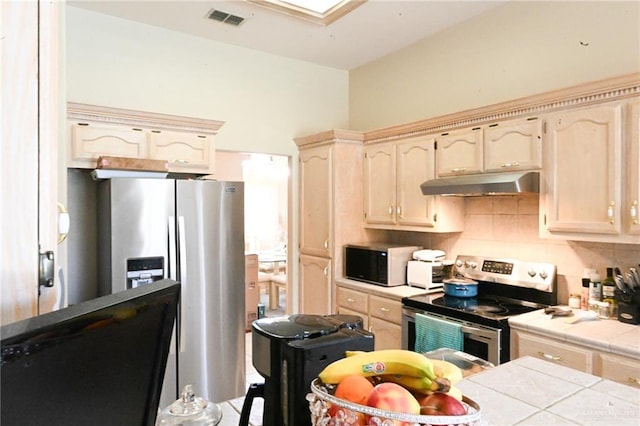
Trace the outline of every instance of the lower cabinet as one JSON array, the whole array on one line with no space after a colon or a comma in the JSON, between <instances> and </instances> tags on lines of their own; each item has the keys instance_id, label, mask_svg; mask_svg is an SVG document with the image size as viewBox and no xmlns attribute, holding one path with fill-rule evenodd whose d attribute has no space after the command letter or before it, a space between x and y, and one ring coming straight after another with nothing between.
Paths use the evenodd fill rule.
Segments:
<instances>
[{"instance_id":1,"label":"lower cabinet","mask_svg":"<svg viewBox=\"0 0 640 426\"><path fill-rule=\"evenodd\" d=\"M357 315L363 317L364 327L375 335L375 349L397 349L401 348L401 329L402 307L400 300L374 295L367 294L360 291L350 289L342 287L337 287L336 301L338 314Z\"/></svg>"},{"instance_id":2,"label":"lower cabinet","mask_svg":"<svg viewBox=\"0 0 640 426\"><path fill-rule=\"evenodd\" d=\"M557 340L533 333L511 329L511 358L513 359L524 356L533 356L610 380L640 388L640 360L607 352L598 349Z\"/></svg>"},{"instance_id":3,"label":"lower cabinet","mask_svg":"<svg viewBox=\"0 0 640 426\"><path fill-rule=\"evenodd\" d=\"M299 281L300 283L300 312L307 314L312 314L325 315L331 313L331 300L332 296L331 283L331 259L316 256L300 255Z\"/></svg>"},{"instance_id":4,"label":"lower cabinet","mask_svg":"<svg viewBox=\"0 0 640 426\"><path fill-rule=\"evenodd\" d=\"M598 353L596 356L594 374L610 380L626 384L640 388L640 361L619 355L608 353Z\"/></svg>"}]
</instances>

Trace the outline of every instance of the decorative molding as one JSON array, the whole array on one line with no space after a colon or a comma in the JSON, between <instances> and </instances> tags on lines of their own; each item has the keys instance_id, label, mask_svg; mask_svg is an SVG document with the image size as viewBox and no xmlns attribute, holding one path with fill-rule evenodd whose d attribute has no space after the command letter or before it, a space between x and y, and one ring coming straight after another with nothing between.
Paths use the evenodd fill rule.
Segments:
<instances>
[{"instance_id":1,"label":"decorative molding","mask_svg":"<svg viewBox=\"0 0 640 426\"><path fill-rule=\"evenodd\" d=\"M312 144L318 144L322 142L326 142L328 143L338 141L344 143L349 143L349 142L362 144L365 135L361 132L335 129L303 137L294 138L294 141L298 147L303 147Z\"/></svg>"},{"instance_id":2,"label":"decorative molding","mask_svg":"<svg viewBox=\"0 0 640 426\"><path fill-rule=\"evenodd\" d=\"M544 114L567 108L586 106L599 103L626 99L640 95L640 72L584 84L483 107L400 125L385 128L364 133L364 143L386 142L401 138L431 134L509 119Z\"/></svg>"},{"instance_id":3,"label":"decorative molding","mask_svg":"<svg viewBox=\"0 0 640 426\"><path fill-rule=\"evenodd\" d=\"M149 129L158 129L182 131L204 134L215 135L225 122L221 121L196 118L124 109L69 102L67 105L67 119L80 122L96 122L117 125L124 125Z\"/></svg>"}]
</instances>

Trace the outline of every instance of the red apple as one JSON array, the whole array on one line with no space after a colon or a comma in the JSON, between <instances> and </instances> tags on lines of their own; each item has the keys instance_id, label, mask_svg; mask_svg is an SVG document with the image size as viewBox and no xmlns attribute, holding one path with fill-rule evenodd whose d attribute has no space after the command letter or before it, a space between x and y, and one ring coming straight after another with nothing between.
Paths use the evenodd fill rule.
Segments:
<instances>
[{"instance_id":1,"label":"red apple","mask_svg":"<svg viewBox=\"0 0 640 426\"><path fill-rule=\"evenodd\" d=\"M439 392L434 392L434 393L418 400L420 407L420 414L425 415L439 415L458 416L467 414L465 406L456 398L445 393Z\"/></svg>"}]
</instances>

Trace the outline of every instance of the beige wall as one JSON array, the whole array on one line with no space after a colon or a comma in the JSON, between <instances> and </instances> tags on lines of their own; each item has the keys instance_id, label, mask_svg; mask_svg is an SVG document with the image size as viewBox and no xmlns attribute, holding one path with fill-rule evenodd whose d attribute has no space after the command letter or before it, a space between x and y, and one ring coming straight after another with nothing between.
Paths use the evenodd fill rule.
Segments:
<instances>
[{"instance_id":1,"label":"beige wall","mask_svg":"<svg viewBox=\"0 0 640 426\"><path fill-rule=\"evenodd\" d=\"M66 11L66 55L67 97L69 101L220 120L225 122L216 139L216 148L231 151L292 155L298 152L292 138L336 127L343 128L348 125L348 76L347 72L224 44L67 6Z\"/></svg>"},{"instance_id":2,"label":"beige wall","mask_svg":"<svg viewBox=\"0 0 640 426\"><path fill-rule=\"evenodd\" d=\"M629 73L640 70L640 2L610 2L512 1L381 59L350 72L350 129L367 131L470 109L586 82Z\"/></svg>"}]
</instances>

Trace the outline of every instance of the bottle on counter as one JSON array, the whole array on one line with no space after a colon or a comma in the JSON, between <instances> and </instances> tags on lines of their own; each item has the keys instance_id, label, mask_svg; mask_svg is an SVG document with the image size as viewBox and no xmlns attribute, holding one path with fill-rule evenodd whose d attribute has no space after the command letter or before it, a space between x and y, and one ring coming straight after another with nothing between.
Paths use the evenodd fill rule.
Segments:
<instances>
[{"instance_id":1,"label":"bottle on counter","mask_svg":"<svg viewBox=\"0 0 640 426\"><path fill-rule=\"evenodd\" d=\"M568 301L568 306L573 309L580 309L581 307L581 295L576 293L572 293L569 298Z\"/></svg>"},{"instance_id":2,"label":"bottle on counter","mask_svg":"<svg viewBox=\"0 0 640 426\"><path fill-rule=\"evenodd\" d=\"M602 301L602 284L600 275L596 273L592 273L590 277L589 288L589 297L591 300Z\"/></svg>"},{"instance_id":3,"label":"bottle on counter","mask_svg":"<svg viewBox=\"0 0 640 426\"><path fill-rule=\"evenodd\" d=\"M583 310L588 310L589 308L589 282L590 282L589 278L582 278L582 289L580 303L580 308Z\"/></svg>"},{"instance_id":4,"label":"bottle on counter","mask_svg":"<svg viewBox=\"0 0 640 426\"><path fill-rule=\"evenodd\" d=\"M606 276L602 283L602 301L609 303L609 309L610 317L615 317L617 313L616 305L615 292L616 285L613 276L613 268L609 267L606 270Z\"/></svg>"}]
</instances>

